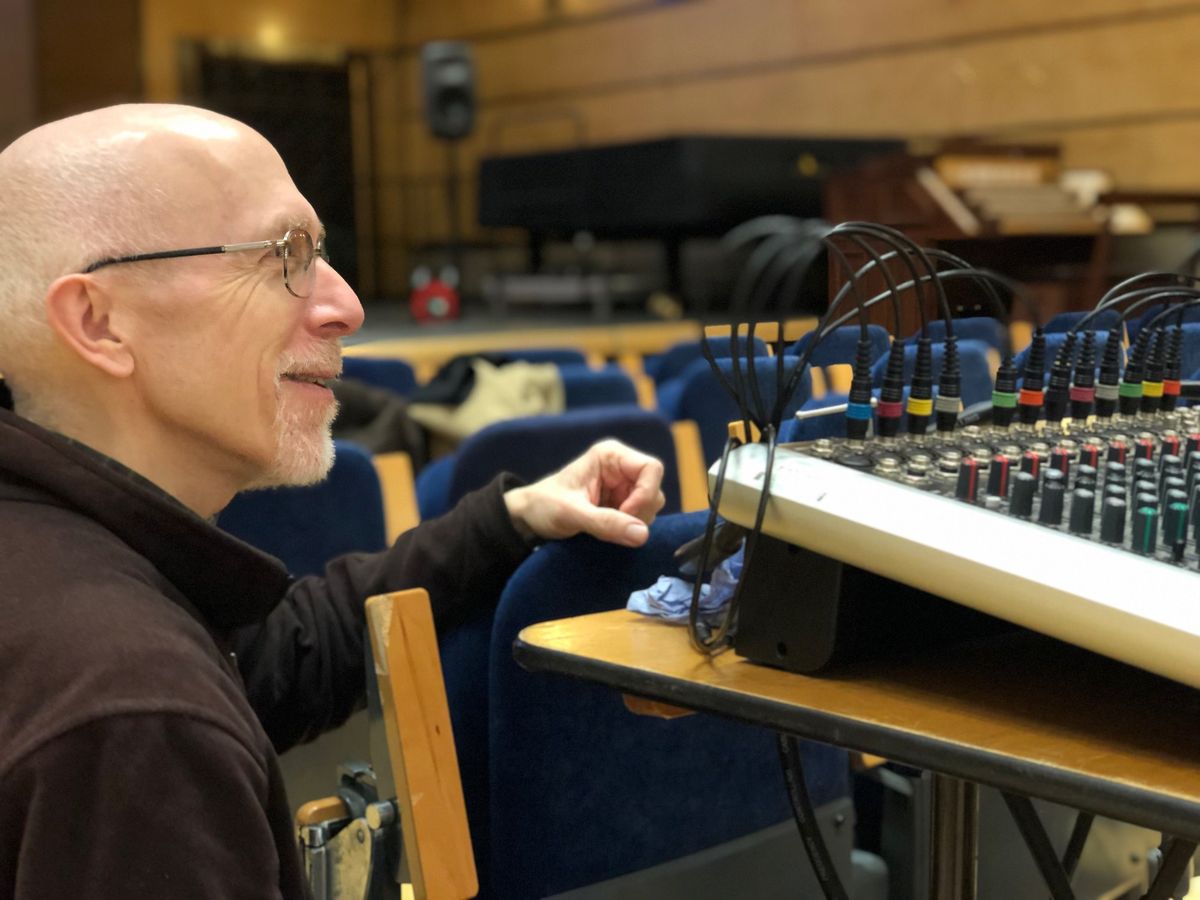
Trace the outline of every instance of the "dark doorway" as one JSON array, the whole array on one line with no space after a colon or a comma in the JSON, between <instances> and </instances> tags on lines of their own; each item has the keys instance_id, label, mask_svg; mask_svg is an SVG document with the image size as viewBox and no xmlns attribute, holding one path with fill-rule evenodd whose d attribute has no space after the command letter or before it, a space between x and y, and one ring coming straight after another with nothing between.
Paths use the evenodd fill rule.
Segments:
<instances>
[{"instance_id":1,"label":"dark doorway","mask_svg":"<svg viewBox=\"0 0 1200 900\"><path fill-rule=\"evenodd\" d=\"M201 106L243 121L264 135L278 150L299 190L312 203L326 226L331 262L353 287L358 288L358 262L355 226L355 195L351 130L350 86L347 66L310 63L274 63L212 54L201 49L198 69Z\"/></svg>"}]
</instances>

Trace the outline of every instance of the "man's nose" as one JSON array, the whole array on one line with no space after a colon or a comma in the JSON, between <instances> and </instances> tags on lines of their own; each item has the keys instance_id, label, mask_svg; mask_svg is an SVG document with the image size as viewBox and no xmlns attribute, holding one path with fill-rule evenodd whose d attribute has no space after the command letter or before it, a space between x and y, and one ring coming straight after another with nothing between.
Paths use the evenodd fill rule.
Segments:
<instances>
[{"instance_id":1,"label":"man's nose","mask_svg":"<svg viewBox=\"0 0 1200 900\"><path fill-rule=\"evenodd\" d=\"M307 301L310 328L322 338L343 337L354 333L363 325L364 311L356 293L335 269L321 258L313 262L317 269L313 293Z\"/></svg>"}]
</instances>

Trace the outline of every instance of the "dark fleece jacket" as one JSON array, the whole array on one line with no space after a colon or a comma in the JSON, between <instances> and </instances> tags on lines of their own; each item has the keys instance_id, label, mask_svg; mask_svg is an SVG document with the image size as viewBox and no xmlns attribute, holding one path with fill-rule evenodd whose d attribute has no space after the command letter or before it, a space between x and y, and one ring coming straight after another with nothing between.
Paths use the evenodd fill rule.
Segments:
<instances>
[{"instance_id":1,"label":"dark fleece jacket","mask_svg":"<svg viewBox=\"0 0 1200 900\"><path fill-rule=\"evenodd\" d=\"M350 555L331 562L324 576L291 581L280 562L222 532L134 473L89 449L0 409L0 900L68 898L299 898L307 894L275 753L346 720L363 695L363 600L372 594L414 586L428 588L440 630L495 602L507 578L528 552L503 507L504 477L468 497L451 514L410 531L383 553Z\"/></svg>"}]
</instances>

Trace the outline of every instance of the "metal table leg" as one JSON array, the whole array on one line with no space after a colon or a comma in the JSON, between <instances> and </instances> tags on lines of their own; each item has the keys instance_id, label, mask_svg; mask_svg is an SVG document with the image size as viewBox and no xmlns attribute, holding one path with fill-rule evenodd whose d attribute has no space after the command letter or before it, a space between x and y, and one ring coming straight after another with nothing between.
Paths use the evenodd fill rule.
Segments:
<instances>
[{"instance_id":1,"label":"metal table leg","mask_svg":"<svg viewBox=\"0 0 1200 900\"><path fill-rule=\"evenodd\" d=\"M932 773L930 887L932 900L975 900L977 872L979 794L977 785L949 776Z\"/></svg>"}]
</instances>

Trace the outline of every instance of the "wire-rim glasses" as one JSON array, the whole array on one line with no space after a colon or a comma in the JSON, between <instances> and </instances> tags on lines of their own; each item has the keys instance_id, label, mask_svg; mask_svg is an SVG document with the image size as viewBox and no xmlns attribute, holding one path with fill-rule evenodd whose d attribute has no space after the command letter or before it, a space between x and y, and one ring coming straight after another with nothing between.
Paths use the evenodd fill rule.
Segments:
<instances>
[{"instance_id":1,"label":"wire-rim glasses","mask_svg":"<svg viewBox=\"0 0 1200 900\"><path fill-rule=\"evenodd\" d=\"M307 299L311 294L314 286L316 269L313 264L317 257L327 261L326 236L322 232L315 244L308 231L302 228L294 228L287 231L281 239L143 253L102 259L87 266L81 274L89 274L107 266L135 262L258 250L272 250L275 256L283 259L283 275L285 286L290 294L299 299Z\"/></svg>"}]
</instances>

